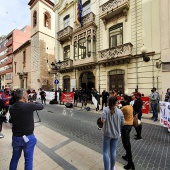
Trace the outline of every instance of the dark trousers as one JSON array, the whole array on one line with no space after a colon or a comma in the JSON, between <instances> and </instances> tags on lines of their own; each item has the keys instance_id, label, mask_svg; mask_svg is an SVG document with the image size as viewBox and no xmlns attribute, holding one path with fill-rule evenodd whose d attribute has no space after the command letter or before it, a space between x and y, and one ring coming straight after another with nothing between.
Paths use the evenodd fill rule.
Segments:
<instances>
[{"instance_id":1,"label":"dark trousers","mask_svg":"<svg viewBox=\"0 0 170 170\"><path fill-rule=\"evenodd\" d=\"M128 159L128 163L131 164L133 163L132 158L131 146L130 139L130 134L132 127L132 125L124 125L122 128L121 133L122 143L124 148L126 152L126 155L125 155Z\"/></svg>"},{"instance_id":2,"label":"dark trousers","mask_svg":"<svg viewBox=\"0 0 170 170\"><path fill-rule=\"evenodd\" d=\"M138 138L141 138L142 126L142 124L138 125L140 126L135 127L135 128L137 135ZM141 122L142 113L140 113L138 114L138 118Z\"/></svg>"},{"instance_id":3,"label":"dark trousers","mask_svg":"<svg viewBox=\"0 0 170 170\"><path fill-rule=\"evenodd\" d=\"M107 106L107 100L102 100L102 111L103 109L104 103L106 108Z\"/></svg>"}]
</instances>

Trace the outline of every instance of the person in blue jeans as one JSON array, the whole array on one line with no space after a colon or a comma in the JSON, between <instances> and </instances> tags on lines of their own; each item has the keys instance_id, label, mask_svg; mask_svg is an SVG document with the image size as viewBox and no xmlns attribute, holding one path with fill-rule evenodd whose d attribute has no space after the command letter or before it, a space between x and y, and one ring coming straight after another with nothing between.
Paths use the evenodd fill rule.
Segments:
<instances>
[{"instance_id":1,"label":"person in blue jeans","mask_svg":"<svg viewBox=\"0 0 170 170\"><path fill-rule=\"evenodd\" d=\"M121 129L121 128L124 124L124 118L123 114L121 110L117 108L116 103L117 105L117 97L111 96L108 101L108 106L104 108L103 112L102 113L101 120L103 123L103 134L102 143L103 153L104 169L107 170L114 170L114 168L116 160L116 153L119 137L120 139Z\"/></svg>"},{"instance_id":2,"label":"person in blue jeans","mask_svg":"<svg viewBox=\"0 0 170 170\"><path fill-rule=\"evenodd\" d=\"M11 117L12 123L12 133L13 131L12 141L13 153L10 164L10 170L16 170L17 168L18 162L21 156L22 151L24 152L25 162L25 170L32 170L33 168L33 156L34 148L37 142L36 138L33 133L34 129L34 117L33 112L37 110L41 110L43 109L43 105L39 103L33 102L28 102L28 95L26 91L22 89L17 89L14 94L15 100L16 98L16 103L15 103L10 107L9 112Z\"/></svg>"},{"instance_id":3,"label":"person in blue jeans","mask_svg":"<svg viewBox=\"0 0 170 170\"><path fill-rule=\"evenodd\" d=\"M158 121L158 108L159 98L159 94L156 90L156 88L154 88L150 91L152 92L150 96L151 107L153 112L153 117L151 117L155 120L153 121Z\"/></svg>"}]
</instances>

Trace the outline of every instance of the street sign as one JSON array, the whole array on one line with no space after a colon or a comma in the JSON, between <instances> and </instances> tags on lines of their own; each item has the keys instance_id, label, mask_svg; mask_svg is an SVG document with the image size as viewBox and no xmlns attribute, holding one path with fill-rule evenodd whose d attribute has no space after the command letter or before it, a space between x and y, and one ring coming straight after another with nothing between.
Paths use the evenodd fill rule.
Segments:
<instances>
[{"instance_id":1,"label":"street sign","mask_svg":"<svg viewBox=\"0 0 170 170\"><path fill-rule=\"evenodd\" d=\"M55 85L59 84L59 80L57 78L54 82L54 84L57 84Z\"/></svg>"}]
</instances>

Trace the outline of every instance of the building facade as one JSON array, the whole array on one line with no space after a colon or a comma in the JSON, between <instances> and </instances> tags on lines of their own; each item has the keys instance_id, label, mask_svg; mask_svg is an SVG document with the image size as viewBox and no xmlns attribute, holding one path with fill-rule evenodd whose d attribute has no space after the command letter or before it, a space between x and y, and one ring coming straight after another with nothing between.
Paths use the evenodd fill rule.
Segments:
<instances>
[{"instance_id":1,"label":"building facade","mask_svg":"<svg viewBox=\"0 0 170 170\"><path fill-rule=\"evenodd\" d=\"M22 88L26 89L30 89L31 87L31 64L30 66L31 60L31 49L30 44L31 46L31 42L32 41L28 40L13 52L13 89Z\"/></svg>"},{"instance_id":2,"label":"building facade","mask_svg":"<svg viewBox=\"0 0 170 170\"><path fill-rule=\"evenodd\" d=\"M1 83L1 87L2 89L6 87L7 86L12 88L13 86L13 77L12 79L13 71L13 51L14 51L25 42L30 39L30 26L26 26L20 30L16 29L15 29L12 31L6 36L3 39L0 43L0 71Z\"/></svg>"},{"instance_id":3,"label":"building facade","mask_svg":"<svg viewBox=\"0 0 170 170\"><path fill-rule=\"evenodd\" d=\"M50 62L54 62L55 40L55 16L53 11L54 3L53 3L49 0L29 0L31 1L27 4L30 6L31 16L31 87L37 90L40 88L47 90L53 87L54 86L54 82L53 80L54 74L47 74L51 71L49 70L50 66Z\"/></svg>"},{"instance_id":4,"label":"building facade","mask_svg":"<svg viewBox=\"0 0 170 170\"><path fill-rule=\"evenodd\" d=\"M93 87L97 89L101 93L105 89L108 91L116 89L124 93L130 94L136 90L146 95L150 95L152 87L156 87L160 93L162 90L162 72L160 67L157 67L156 63L161 59L160 50L160 0L121 0L117 1L101 0L82 0L82 6L83 10L82 15L82 24L77 24L77 0L56 0L54 8L56 24L56 48L55 55L57 60L61 60L62 64L60 68L59 81L60 82L59 87L71 91L72 88L81 87L87 90ZM146 57L150 57L150 61L145 60ZM143 50L141 53L141 47Z\"/></svg>"}]
</instances>

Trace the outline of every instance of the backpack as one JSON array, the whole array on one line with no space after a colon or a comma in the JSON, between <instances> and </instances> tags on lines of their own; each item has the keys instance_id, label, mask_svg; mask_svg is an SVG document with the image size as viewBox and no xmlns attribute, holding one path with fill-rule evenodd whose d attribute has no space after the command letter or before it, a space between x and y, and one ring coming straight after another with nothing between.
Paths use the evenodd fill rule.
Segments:
<instances>
[{"instance_id":1,"label":"backpack","mask_svg":"<svg viewBox=\"0 0 170 170\"><path fill-rule=\"evenodd\" d=\"M86 111L90 111L90 107L86 107Z\"/></svg>"}]
</instances>

